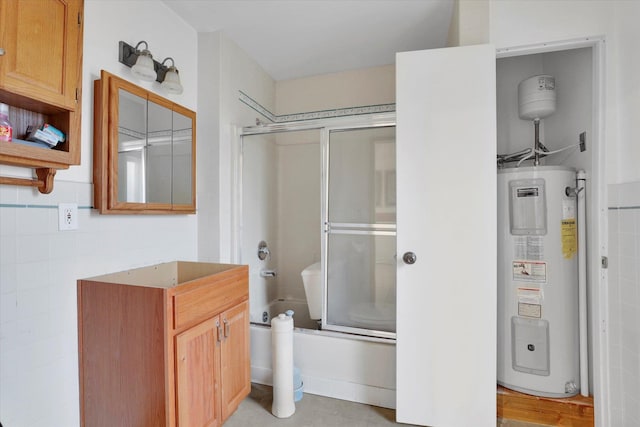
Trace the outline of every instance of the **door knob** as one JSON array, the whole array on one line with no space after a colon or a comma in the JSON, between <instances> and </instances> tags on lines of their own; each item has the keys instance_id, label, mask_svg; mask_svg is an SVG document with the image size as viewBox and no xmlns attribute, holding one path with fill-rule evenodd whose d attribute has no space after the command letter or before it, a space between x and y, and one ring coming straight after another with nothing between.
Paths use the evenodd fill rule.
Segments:
<instances>
[{"instance_id":1,"label":"door knob","mask_svg":"<svg viewBox=\"0 0 640 427\"><path fill-rule=\"evenodd\" d=\"M417 258L416 254L412 252L405 252L402 258L405 264L413 264L416 262Z\"/></svg>"}]
</instances>

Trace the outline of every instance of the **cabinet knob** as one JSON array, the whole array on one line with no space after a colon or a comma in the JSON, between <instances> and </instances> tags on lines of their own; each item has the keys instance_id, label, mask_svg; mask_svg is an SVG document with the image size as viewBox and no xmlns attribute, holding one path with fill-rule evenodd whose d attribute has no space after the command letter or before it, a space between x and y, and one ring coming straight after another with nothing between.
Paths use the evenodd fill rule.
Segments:
<instances>
[{"instance_id":1,"label":"cabinet knob","mask_svg":"<svg viewBox=\"0 0 640 427\"><path fill-rule=\"evenodd\" d=\"M0 56L2 56L6 53L5 52L4 48L0 48Z\"/></svg>"}]
</instances>

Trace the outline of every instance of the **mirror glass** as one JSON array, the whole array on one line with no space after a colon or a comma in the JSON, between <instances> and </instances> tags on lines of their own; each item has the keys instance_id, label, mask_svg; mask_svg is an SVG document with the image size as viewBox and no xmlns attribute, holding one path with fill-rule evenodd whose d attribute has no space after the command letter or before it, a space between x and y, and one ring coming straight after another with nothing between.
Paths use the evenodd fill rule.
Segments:
<instances>
[{"instance_id":1,"label":"mirror glass","mask_svg":"<svg viewBox=\"0 0 640 427\"><path fill-rule=\"evenodd\" d=\"M146 131L146 100L119 88L119 96L120 112L118 126L118 176L120 183L118 187L118 200L124 202L145 202L145 181L144 177L145 163Z\"/></svg>"},{"instance_id":2,"label":"mirror glass","mask_svg":"<svg viewBox=\"0 0 640 427\"><path fill-rule=\"evenodd\" d=\"M123 89L119 89L118 154L118 201L133 203L161 203L168 204L172 203L172 176L173 172L172 149L173 134L172 129L173 112L167 108L130 93Z\"/></svg>"},{"instance_id":3,"label":"mirror glass","mask_svg":"<svg viewBox=\"0 0 640 427\"><path fill-rule=\"evenodd\" d=\"M195 213L195 124L196 116L194 112L111 74L103 70L100 80L96 81L96 108L94 115L94 205L102 213Z\"/></svg>"},{"instance_id":4,"label":"mirror glass","mask_svg":"<svg viewBox=\"0 0 640 427\"><path fill-rule=\"evenodd\" d=\"M173 113L173 154L172 158L173 162L172 167L173 172L172 189L173 198L172 203L177 204L186 204L191 203L192 197L192 191L191 180L193 164L192 146L193 132L192 119L175 111Z\"/></svg>"},{"instance_id":5,"label":"mirror glass","mask_svg":"<svg viewBox=\"0 0 640 427\"><path fill-rule=\"evenodd\" d=\"M148 101L147 158L146 179L147 197L145 201L149 203L163 203L168 204L172 203L172 111L169 109L154 102Z\"/></svg>"}]
</instances>

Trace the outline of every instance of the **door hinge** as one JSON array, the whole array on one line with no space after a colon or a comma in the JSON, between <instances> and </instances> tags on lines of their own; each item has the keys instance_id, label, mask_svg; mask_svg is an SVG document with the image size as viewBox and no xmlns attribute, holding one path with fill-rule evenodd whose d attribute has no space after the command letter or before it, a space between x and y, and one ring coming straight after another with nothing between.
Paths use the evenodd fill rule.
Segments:
<instances>
[{"instance_id":1,"label":"door hinge","mask_svg":"<svg viewBox=\"0 0 640 427\"><path fill-rule=\"evenodd\" d=\"M601 259L601 265L603 269L607 269L608 267L608 257L604 256L602 256Z\"/></svg>"},{"instance_id":2,"label":"door hinge","mask_svg":"<svg viewBox=\"0 0 640 427\"><path fill-rule=\"evenodd\" d=\"M75 95L75 101L77 102L79 99L79 88L76 88Z\"/></svg>"},{"instance_id":3,"label":"door hinge","mask_svg":"<svg viewBox=\"0 0 640 427\"><path fill-rule=\"evenodd\" d=\"M82 15L79 11L78 13L78 27L81 27L82 23Z\"/></svg>"}]
</instances>

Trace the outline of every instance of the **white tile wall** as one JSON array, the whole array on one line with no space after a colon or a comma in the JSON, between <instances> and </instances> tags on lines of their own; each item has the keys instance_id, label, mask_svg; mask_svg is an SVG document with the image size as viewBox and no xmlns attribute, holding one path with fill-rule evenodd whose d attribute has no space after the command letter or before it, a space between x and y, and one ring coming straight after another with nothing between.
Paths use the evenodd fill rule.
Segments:
<instances>
[{"instance_id":1,"label":"white tile wall","mask_svg":"<svg viewBox=\"0 0 640 427\"><path fill-rule=\"evenodd\" d=\"M91 208L91 184L56 181L54 192L44 197L32 189L0 185L0 421L4 426L55 427L79 426L76 279L178 259L197 260L197 221L195 215L160 216L130 215L102 216ZM58 231L57 203L78 202L79 229L74 231Z\"/></svg>"},{"instance_id":2,"label":"white tile wall","mask_svg":"<svg viewBox=\"0 0 640 427\"><path fill-rule=\"evenodd\" d=\"M640 182L609 186L609 193L609 268L610 360L611 402L612 426L630 427L640 425L640 250Z\"/></svg>"}]
</instances>

